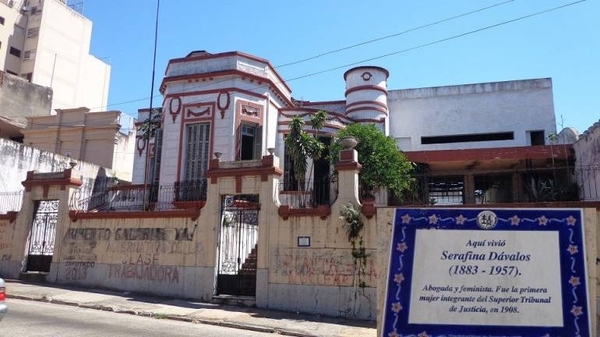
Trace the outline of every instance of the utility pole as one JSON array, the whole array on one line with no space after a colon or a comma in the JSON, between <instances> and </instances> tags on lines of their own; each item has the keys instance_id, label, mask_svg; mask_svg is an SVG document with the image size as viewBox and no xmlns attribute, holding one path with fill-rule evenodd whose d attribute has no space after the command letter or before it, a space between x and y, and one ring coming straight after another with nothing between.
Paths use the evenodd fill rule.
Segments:
<instances>
[{"instance_id":1,"label":"utility pole","mask_svg":"<svg viewBox=\"0 0 600 337\"><path fill-rule=\"evenodd\" d=\"M153 102L154 90L155 78L156 58L157 48L158 32L159 18L160 0L157 0L155 23L154 39L153 58L151 84L149 107L148 121L149 127L145 132L151 132L152 123L153 115ZM145 161L144 189L144 209L146 209L149 204L149 200L148 185L150 166L150 158L149 154L150 150L150 135L146 136L145 145L146 152Z\"/></svg>"}]
</instances>

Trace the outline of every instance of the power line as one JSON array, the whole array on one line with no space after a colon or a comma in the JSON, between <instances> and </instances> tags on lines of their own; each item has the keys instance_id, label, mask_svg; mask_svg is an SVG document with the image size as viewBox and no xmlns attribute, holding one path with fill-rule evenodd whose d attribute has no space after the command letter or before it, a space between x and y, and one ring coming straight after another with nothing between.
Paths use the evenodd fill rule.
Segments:
<instances>
[{"instance_id":1,"label":"power line","mask_svg":"<svg viewBox=\"0 0 600 337\"><path fill-rule=\"evenodd\" d=\"M487 10L515 1L516 0L509 0L505 1L450 17L405 30L400 32L372 39L348 46L326 52L306 58L273 67L275 69L277 69L305 62L329 55L379 41L399 36L436 25L454 20ZM153 97L158 97L163 95L158 94L148 97L115 103L106 106L116 106L144 101ZM187 88L186 91L213 85L228 80L222 80L209 83Z\"/></svg>"},{"instance_id":2,"label":"power line","mask_svg":"<svg viewBox=\"0 0 600 337\"><path fill-rule=\"evenodd\" d=\"M274 84L289 82L310 77L328 72L353 66L363 63L388 57L427 47L459 38L481 32L490 29L495 28L512 23L551 12L581 3L587 0L579 0L570 3L537 12L516 18L480 28L427 43L397 51L350 63L303 75L289 79L284 81L274 82ZM209 101L207 100L200 100L198 101L192 101L186 104L195 104ZM251 90L263 87L264 85L258 85L256 86L245 90Z\"/></svg>"},{"instance_id":3,"label":"power line","mask_svg":"<svg viewBox=\"0 0 600 337\"><path fill-rule=\"evenodd\" d=\"M419 26L397 33L365 41L359 43L344 47L319 54L310 57L280 65L274 68L280 68L301 63L350 49L372 43L399 36L422 29L426 28L450 21L473 14L509 3L515 0L509 0L499 3L495 4L475 10L461 14L437 21Z\"/></svg>"},{"instance_id":4,"label":"power line","mask_svg":"<svg viewBox=\"0 0 600 337\"><path fill-rule=\"evenodd\" d=\"M515 22L544 14L571 6L585 1L587 0L580 0L563 5L534 13L520 17L484 27L463 33L416 46L393 52L362 60L327 69L293 78L287 80L287 82L313 76L327 72L344 68L379 59L407 52L445 42L473 34L490 29L498 27Z\"/></svg>"}]
</instances>

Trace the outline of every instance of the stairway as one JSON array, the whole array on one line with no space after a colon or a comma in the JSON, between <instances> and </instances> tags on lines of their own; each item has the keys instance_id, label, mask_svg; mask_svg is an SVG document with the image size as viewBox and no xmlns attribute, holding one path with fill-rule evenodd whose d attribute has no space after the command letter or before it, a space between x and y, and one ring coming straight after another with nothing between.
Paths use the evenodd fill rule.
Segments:
<instances>
[{"instance_id":1,"label":"stairway","mask_svg":"<svg viewBox=\"0 0 600 337\"><path fill-rule=\"evenodd\" d=\"M257 243L245 260L238 272L239 280L239 291L240 295L251 296L255 296L256 282L257 258Z\"/></svg>"}]
</instances>

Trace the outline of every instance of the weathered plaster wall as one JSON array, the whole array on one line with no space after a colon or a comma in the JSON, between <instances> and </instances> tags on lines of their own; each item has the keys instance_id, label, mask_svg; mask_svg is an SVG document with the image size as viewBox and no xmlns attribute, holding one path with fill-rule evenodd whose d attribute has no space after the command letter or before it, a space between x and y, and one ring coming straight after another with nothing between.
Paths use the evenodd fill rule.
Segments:
<instances>
[{"instance_id":1,"label":"weathered plaster wall","mask_svg":"<svg viewBox=\"0 0 600 337\"><path fill-rule=\"evenodd\" d=\"M600 120L585 131L573 145L575 151L576 163L577 168L576 173L577 182L580 187L580 195L585 200L600 200Z\"/></svg>"},{"instance_id":2,"label":"weathered plaster wall","mask_svg":"<svg viewBox=\"0 0 600 337\"><path fill-rule=\"evenodd\" d=\"M375 287L377 281L374 219L367 221L364 233L365 246L369 255L364 276L365 288L358 287L358 278L343 224L338 216L341 205L356 199L354 172L342 172L340 180L349 190L340 192L339 204L333 205L331 215L322 220L319 216L292 217L283 221L278 212L277 173L240 176L240 172L266 168L264 161L220 162L217 176L209 176L208 198L198 218L180 217L163 217L147 218L129 216L124 212L112 212L101 218L79 218L75 221L68 217L68 200L78 193L78 188L73 187L62 190L58 187L50 188L49 197L61 200L54 255L48 281L92 287L100 287L197 299L209 301L215 293L217 246L220 228L221 196L235 194L260 194L257 265L256 305L260 307L370 319L376 314ZM0 275L18 278L25 256L28 231L32 220L34 200L43 199L43 187L34 187L26 196L27 200L14 223L2 220L3 238L12 245L0 247L0 256L9 255L6 261L0 261ZM297 236L311 236L311 247L298 247ZM279 167L278 158L271 157L273 167Z\"/></svg>"},{"instance_id":3,"label":"weathered plaster wall","mask_svg":"<svg viewBox=\"0 0 600 337\"><path fill-rule=\"evenodd\" d=\"M50 115L53 93L51 88L35 84L30 83L25 79L0 71L0 113L4 116L10 118L20 118L23 122L25 117Z\"/></svg>"},{"instance_id":4,"label":"weathered plaster wall","mask_svg":"<svg viewBox=\"0 0 600 337\"><path fill-rule=\"evenodd\" d=\"M556 132L551 79L525 80L500 82L398 90L392 90L388 92L390 135L398 140L400 147L403 151L415 151L522 146L532 145L529 139L529 131L543 130L546 137L550 134ZM468 142L440 144L421 144L421 136L437 136L494 133L495 132L514 132L514 140Z\"/></svg>"},{"instance_id":5,"label":"weathered plaster wall","mask_svg":"<svg viewBox=\"0 0 600 337\"><path fill-rule=\"evenodd\" d=\"M23 130L24 138L23 143L48 151L63 155L70 155L73 159L90 162L100 166L113 169L121 180L131 181L132 172L135 132L124 133L119 131L123 112L117 111L89 112L88 107L70 109L58 109L56 115L35 117L28 118L27 128ZM123 118L123 122L127 124L127 118Z\"/></svg>"},{"instance_id":6,"label":"weathered plaster wall","mask_svg":"<svg viewBox=\"0 0 600 337\"><path fill-rule=\"evenodd\" d=\"M214 226L209 226L202 217L194 220L186 218L140 219L84 219L66 223L57 234L61 239L60 249L56 252L49 281L55 282L116 289L207 300L211 298L214 279L214 262L206 251L214 249L212 243L207 241L207 232L214 232Z\"/></svg>"},{"instance_id":7,"label":"weathered plaster wall","mask_svg":"<svg viewBox=\"0 0 600 337\"><path fill-rule=\"evenodd\" d=\"M59 172L69 167L70 158L19 143L4 139L0 139L0 176L0 192L11 192L23 190L21 182L25 180L28 171L49 172ZM100 167L90 163L78 161L75 169L82 178L83 184L80 195L81 197L88 196L92 192L96 180L114 176L113 172L109 169Z\"/></svg>"},{"instance_id":8,"label":"weathered plaster wall","mask_svg":"<svg viewBox=\"0 0 600 337\"><path fill-rule=\"evenodd\" d=\"M25 263L28 244L28 237L33 219L34 209L36 200L59 200L59 206L57 222L57 227L62 228L71 221L68 216L69 204L68 202L71 191L67 188L63 189L59 186L50 186L47 191L40 187L34 188L30 191L24 193L23 204L14 222L9 221L3 234L4 242L0 242L0 277L18 278L21 271ZM55 247L60 247L60 239L56 238Z\"/></svg>"},{"instance_id":9,"label":"weathered plaster wall","mask_svg":"<svg viewBox=\"0 0 600 337\"><path fill-rule=\"evenodd\" d=\"M350 245L346 236L346 231L337 213L333 213L325 221L317 217L295 217L285 221L280 219L277 226L272 227L270 235L268 272L269 276L267 306L276 309L305 312L315 312L335 316L355 317L363 319L375 319L377 305L375 294L378 274L376 266L377 257L375 242L375 221L366 221L364 233L365 248L368 255L364 277L359 277ZM298 247L298 237L310 237L310 247ZM363 289L358 285L361 280L367 284Z\"/></svg>"}]
</instances>

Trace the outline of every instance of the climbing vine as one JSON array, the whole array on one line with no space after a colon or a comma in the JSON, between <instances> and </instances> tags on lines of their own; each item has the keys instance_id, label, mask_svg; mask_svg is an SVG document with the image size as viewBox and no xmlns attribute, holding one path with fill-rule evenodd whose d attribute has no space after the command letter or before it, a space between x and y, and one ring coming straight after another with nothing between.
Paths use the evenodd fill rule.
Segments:
<instances>
[{"instance_id":1,"label":"climbing vine","mask_svg":"<svg viewBox=\"0 0 600 337\"><path fill-rule=\"evenodd\" d=\"M357 284L362 289L366 288L366 283L365 279L368 254L366 252L362 232L364 226L364 222L359 208L357 208L353 203L349 203L341 207L340 213L340 217L344 222L344 226L346 230L348 240L352 247L352 255L354 262L354 266L358 277Z\"/></svg>"}]
</instances>

